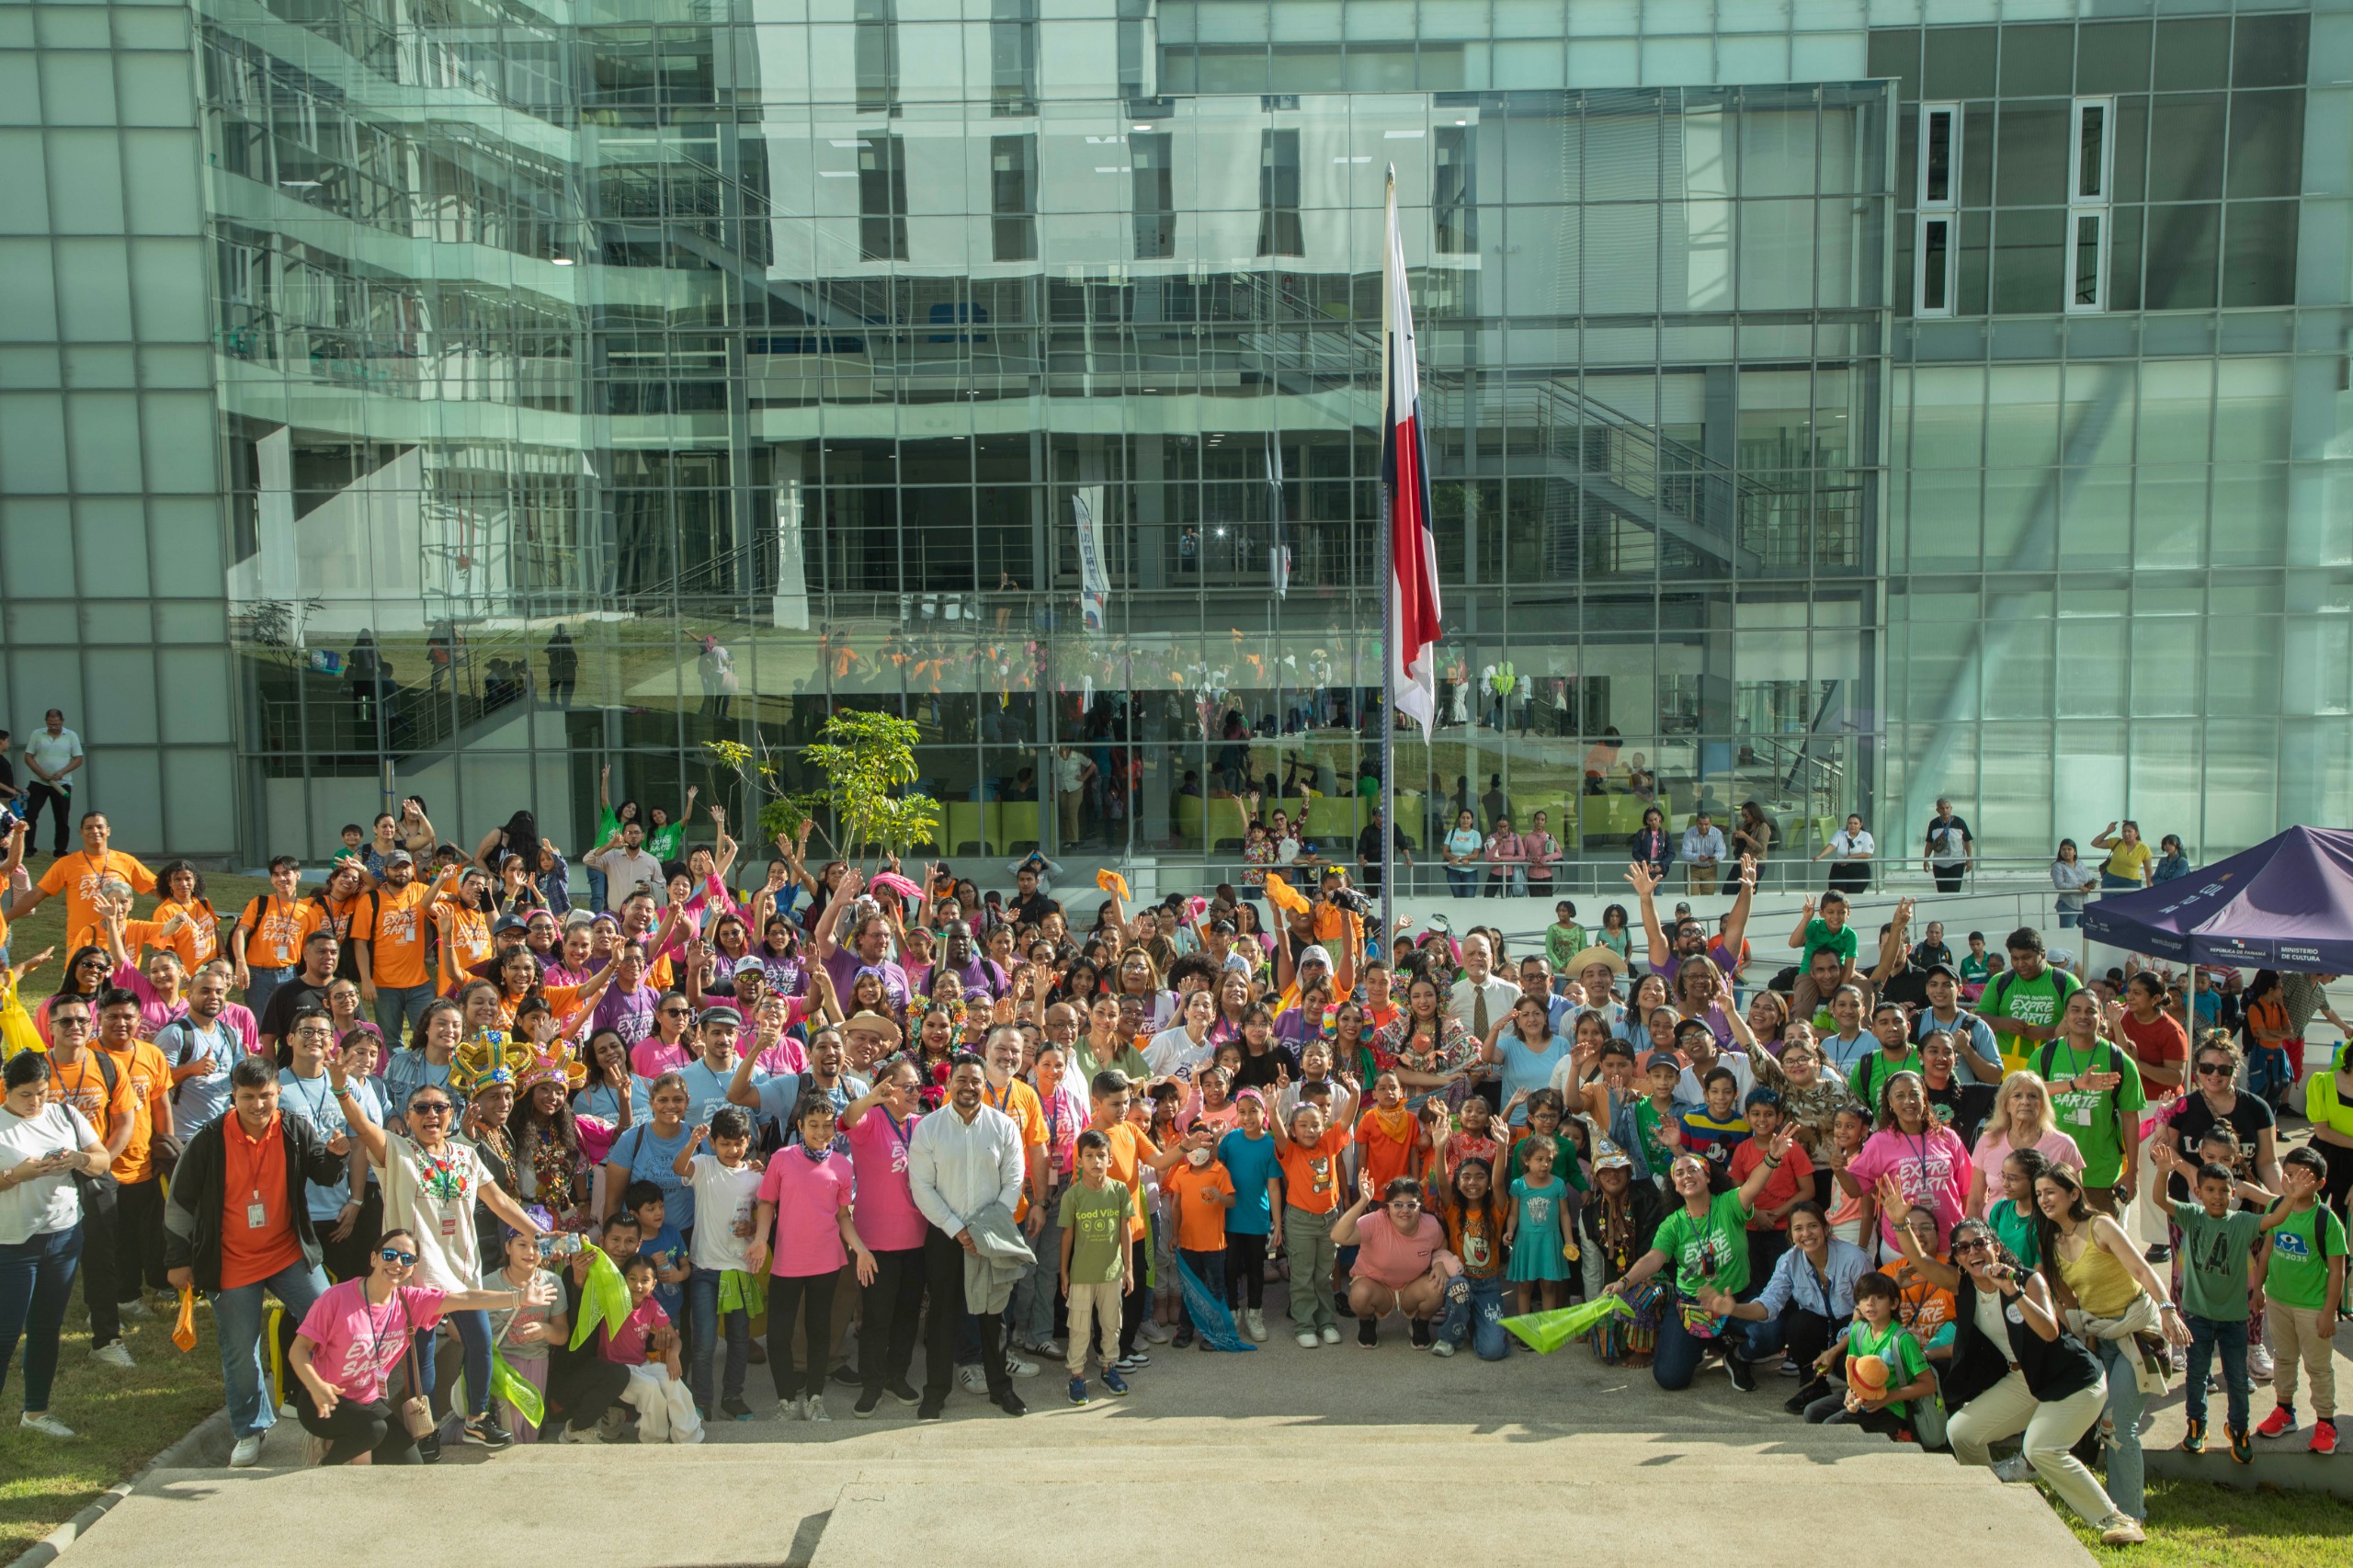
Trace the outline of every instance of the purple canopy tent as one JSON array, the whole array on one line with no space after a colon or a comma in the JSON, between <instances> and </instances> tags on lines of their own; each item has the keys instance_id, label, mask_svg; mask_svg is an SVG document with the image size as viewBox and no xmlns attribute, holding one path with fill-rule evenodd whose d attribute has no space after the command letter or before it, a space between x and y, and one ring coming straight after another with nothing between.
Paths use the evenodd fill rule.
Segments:
<instances>
[{"instance_id":1,"label":"purple canopy tent","mask_svg":"<svg viewBox=\"0 0 2353 1568\"><path fill-rule=\"evenodd\" d=\"M2101 897L2086 905L2081 923L2085 936L2120 948L2189 963L2335 974L2353 973L2353 832L2297 826L2247 851L2155 887Z\"/></svg>"}]
</instances>

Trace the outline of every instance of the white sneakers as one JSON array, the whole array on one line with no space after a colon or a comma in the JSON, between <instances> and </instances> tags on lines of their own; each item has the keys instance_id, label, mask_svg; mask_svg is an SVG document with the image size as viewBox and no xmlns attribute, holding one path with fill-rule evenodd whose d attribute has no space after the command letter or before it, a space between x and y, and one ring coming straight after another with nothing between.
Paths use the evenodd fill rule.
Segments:
<instances>
[{"instance_id":1,"label":"white sneakers","mask_svg":"<svg viewBox=\"0 0 2353 1568\"><path fill-rule=\"evenodd\" d=\"M1243 1312L1244 1326L1248 1337L1256 1343L1267 1343L1268 1336L1262 1308L1245 1308Z\"/></svg>"},{"instance_id":2,"label":"white sneakers","mask_svg":"<svg viewBox=\"0 0 2353 1568\"><path fill-rule=\"evenodd\" d=\"M1040 1367L1038 1363L1028 1360L1007 1349L1005 1355L1006 1369L1010 1376L1017 1378L1033 1378L1040 1374Z\"/></svg>"},{"instance_id":3,"label":"white sneakers","mask_svg":"<svg viewBox=\"0 0 2353 1568\"><path fill-rule=\"evenodd\" d=\"M810 1423L829 1423L831 1418L825 1408L822 1396L809 1396L804 1402L805 1418Z\"/></svg>"},{"instance_id":4,"label":"white sneakers","mask_svg":"<svg viewBox=\"0 0 2353 1568\"><path fill-rule=\"evenodd\" d=\"M2022 1453L1997 1461L1992 1468L1997 1478L2006 1483L2019 1483L2031 1480L2035 1473L2033 1467Z\"/></svg>"},{"instance_id":5,"label":"white sneakers","mask_svg":"<svg viewBox=\"0 0 2353 1568\"><path fill-rule=\"evenodd\" d=\"M1324 1345L1329 1346L1340 1343L1342 1335L1336 1326L1327 1325L1321 1330L1321 1340Z\"/></svg>"},{"instance_id":6,"label":"white sneakers","mask_svg":"<svg viewBox=\"0 0 2353 1568\"><path fill-rule=\"evenodd\" d=\"M156 1314L142 1298L121 1301L117 1304L119 1314L126 1320L152 1320Z\"/></svg>"},{"instance_id":7,"label":"white sneakers","mask_svg":"<svg viewBox=\"0 0 2353 1568\"><path fill-rule=\"evenodd\" d=\"M1301 1347L1312 1349L1317 1347L1321 1342L1313 1328L1311 1326L1302 1327L1296 1337L1297 1342Z\"/></svg>"},{"instance_id":8,"label":"white sneakers","mask_svg":"<svg viewBox=\"0 0 2353 1568\"><path fill-rule=\"evenodd\" d=\"M2146 1539L2144 1531L2138 1522L2120 1511L2100 1521L2097 1527L2101 1532L2103 1543L2113 1546L2143 1543Z\"/></svg>"},{"instance_id":9,"label":"white sneakers","mask_svg":"<svg viewBox=\"0 0 2353 1568\"><path fill-rule=\"evenodd\" d=\"M779 1402L776 1411L775 1419L781 1421L806 1421L808 1401L804 1395L787 1402Z\"/></svg>"},{"instance_id":10,"label":"white sneakers","mask_svg":"<svg viewBox=\"0 0 2353 1568\"><path fill-rule=\"evenodd\" d=\"M1174 1330L1152 1319L1148 1319L1141 1325L1140 1332L1142 1336L1156 1344L1167 1344L1173 1339Z\"/></svg>"},{"instance_id":11,"label":"white sneakers","mask_svg":"<svg viewBox=\"0 0 2353 1568\"><path fill-rule=\"evenodd\" d=\"M125 1344L119 1340L105 1346L95 1349L91 1354L94 1360L122 1369L134 1369L135 1363Z\"/></svg>"},{"instance_id":12,"label":"white sneakers","mask_svg":"<svg viewBox=\"0 0 2353 1568\"><path fill-rule=\"evenodd\" d=\"M264 1438L261 1433L253 1433L235 1440L228 1463L231 1468L247 1468L257 1464L262 1452Z\"/></svg>"},{"instance_id":13,"label":"white sneakers","mask_svg":"<svg viewBox=\"0 0 2353 1568\"><path fill-rule=\"evenodd\" d=\"M73 1438L75 1435L74 1430L45 1412L38 1414L26 1412L20 1415L19 1429L38 1432L53 1438Z\"/></svg>"}]
</instances>

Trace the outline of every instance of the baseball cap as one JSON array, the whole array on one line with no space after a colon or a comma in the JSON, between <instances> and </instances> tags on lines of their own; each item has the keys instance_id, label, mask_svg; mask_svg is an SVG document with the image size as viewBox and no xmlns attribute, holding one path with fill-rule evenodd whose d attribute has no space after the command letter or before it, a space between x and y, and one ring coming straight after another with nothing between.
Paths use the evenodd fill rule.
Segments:
<instances>
[{"instance_id":1,"label":"baseball cap","mask_svg":"<svg viewBox=\"0 0 2353 1568\"><path fill-rule=\"evenodd\" d=\"M494 927L494 935L501 934L510 931L528 931L529 923L523 916L513 913L509 913L500 917Z\"/></svg>"},{"instance_id":2,"label":"baseball cap","mask_svg":"<svg viewBox=\"0 0 2353 1568\"><path fill-rule=\"evenodd\" d=\"M388 867L398 864L415 865L415 858L406 848L397 848L383 856L384 864Z\"/></svg>"},{"instance_id":3,"label":"baseball cap","mask_svg":"<svg viewBox=\"0 0 2353 1568\"><path fill-rule=\"evenodd\" d=\"M1958 983L1961 978L1952 966L1941 961L1929 964L1923 972L1926 977L1935 977L1940 975Z\"/></svg>"}]
</instances>

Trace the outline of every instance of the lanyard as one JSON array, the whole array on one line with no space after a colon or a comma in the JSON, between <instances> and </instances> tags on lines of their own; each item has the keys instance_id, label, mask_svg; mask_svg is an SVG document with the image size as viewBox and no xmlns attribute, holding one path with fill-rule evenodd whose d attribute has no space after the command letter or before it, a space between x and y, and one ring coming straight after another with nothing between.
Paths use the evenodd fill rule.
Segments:
<instances>
[{"instance_id":1,"label":"lanyard","mask_svg":"<svg viewBox=\"0 0 2353 1568\"><path fill-rule=\"evenodd\" d=\"M910 1118L906 1123L903 1124L886 1110L878 1106L877 1110L890 1128L903 1151L909 1147L910 1131L914 1119Z\"/></svg>"}]
</instances>

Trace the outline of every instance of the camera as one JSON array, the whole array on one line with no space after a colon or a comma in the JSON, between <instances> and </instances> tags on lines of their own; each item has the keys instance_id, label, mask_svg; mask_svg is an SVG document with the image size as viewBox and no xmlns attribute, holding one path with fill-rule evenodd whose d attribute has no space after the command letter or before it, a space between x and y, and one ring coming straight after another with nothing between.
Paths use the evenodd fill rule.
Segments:
<instances>
[{"instance_id":1,"label":"camera","mask_svg":"<svg viewBox=\"0 0 2353 1568\"><path fill-rule=\"evenodd\" d=\"M1366 893L1352 887L1342 886L1332 889L1327 896L1330 903L1360 917L1370 918L1377 915L1377 906Z\"/></svg>"}]
</instances>

